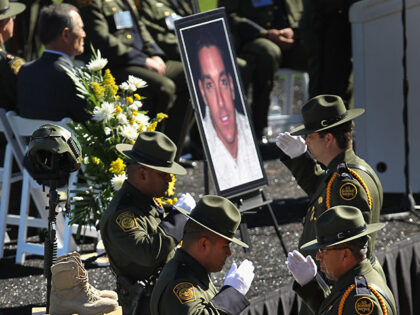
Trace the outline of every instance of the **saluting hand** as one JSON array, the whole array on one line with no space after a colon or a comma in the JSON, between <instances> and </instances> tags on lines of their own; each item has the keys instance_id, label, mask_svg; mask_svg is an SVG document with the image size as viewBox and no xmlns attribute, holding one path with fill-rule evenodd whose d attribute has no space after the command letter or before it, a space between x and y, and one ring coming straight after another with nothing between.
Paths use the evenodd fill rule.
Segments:
<instances>
[{"instance_id":1,"label":"saluting hand","mask_svg":"<svg viewBox=\"0 0 420 315\"><path fill-rule=\"evenodd\" d=\"M231 286L237 290L242 294L245 295L248 291L255 276L254 271L254 267L252 262L246 259L245 259L237 269L236 263L233 263L224 281L224 285Z\"/></svg>"},{"instance_id":2,"label":"saluting hand","mask_svg":"<svg viewBox=\"0 0 420 315\"><path fill-rule=\"evenodd\" d=\"M277 136L276 141L276 145L287 155L292 159L297 157L305 153L307 149L307 147L305 141L302 137L298 136L293 136L289 134L291 133L286 132L285 133L281 133Z\"/></svg>"}]
</instances>

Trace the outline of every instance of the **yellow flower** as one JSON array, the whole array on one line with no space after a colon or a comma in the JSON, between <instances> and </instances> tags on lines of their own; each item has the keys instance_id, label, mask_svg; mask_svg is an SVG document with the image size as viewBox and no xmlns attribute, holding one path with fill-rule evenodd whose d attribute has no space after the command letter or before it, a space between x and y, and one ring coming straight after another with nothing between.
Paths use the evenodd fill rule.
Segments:
<instances>
[{"instance_id":1,"label":"yellow flower","mask_svg":"<svg viewBox=\"0 0 420 315\"><path fill-rule=\"evenodd\" d=\"M168 115L163 113L158 113L156 116L157 121L158 123L162 121L163 119L168 118Z\"/></svg>"},{"instance_id":2,"label":"yellow flower","mask_svg":"<svg viewBox=\"0 0 420 315\"><path fill-rule=\"evenodd\" d=\"M111 95L115 96L117 93L119 88L118 85L115 84L115 79L111 73L109 68L105 70L104 79L104 85L111 94Z\"/></svg>"},{"instance_id":3,"label":"yellow flower","mask_svg":"<svg viewBox=\"0 0 420 315\"><path fill-rule=\"evenodd\" d=\"M101 161L98 157L94 156L92 156L91 159L94 164L98 165L102 162Z\"/></svg>"},{"instance_id":4,"label":"yellow flower","mask_svg":"<svg viewBox=\"0 0 420 315\"><path fill-rule=\"evenodd\" d=\"M119 105L115 105L116 112L118 113L122 112L122 109Z\"/></svg>"},{"instance_id":5,"label":"yellow flower","mask_svg":"<svg viewBox=\"0 0 420 315\"><path fill-rule=\"evenodd\" d=\"M151 124L147 127L147 129L145 130L150 131L155 131L155 130L157 126L157 122L155 122Z\"/></svg>"},{"instance_id":6,"label":"yellow flower","mask_svg":"<svg viewBox=\"0 0 420 315\"><path fill-rule=\"evenodd\" d=\"M138 116L138 112L136 111L135 111L131 114L134 116Z\"/></svg>"},{"instance_id":7,"label":"yellow flower","mask_svg":"<svg viewBox=\"0 0 420 315\"><path fill-rule=\"evenodd\" d=\"M135 93L134 96L135 99L137 100L141 100L142 98L139 94Z\"/></svg>"},{"instance_id":8,"label":"yellow flower","mask_svg":"<svg viewBox=\"0 0 420 315\"><path fill-rule=\"evenodd\" d=\"M136 144L135 143L135 141L133 140L129 143L132 145Z\"/></svg>"},{"instance_id":9,"label":"yellow flower","mask_svg":"<svg viewBox=\"0 0 420 315\"><path fill-rule=\"evenodd\" d=\"M169 196L173 196L174 194L176 178L174 174L170 174L171 178L171 182L169 182L168 186L167 195Z\"/></svg>"},{"instance_id":10,"label":"yellow flower","mask_svg":"<svg viewBox=\"0 0 420 315\"><path fill-rule=\"evenodd\" d=\"M122 174L124 173L125 169L126 166L121 158L117 158L117 159L112 162L111 161L111 166L109 169L110 172L117 175Z\"/></svg>"},{"instance_id":11,"label":"yellow flower","mask_svg":"<svg viewBox=\"0 0 420 315\"><path fill-rule=\"evenodd\" d=\"M93 89L95 95L98 100L102 101L105 90L105 89L100 83L94 82L92 82L90 83Z\"/></svg>"},{"instance_id":12,"label":"yellow flower","mask_svg":"<svg viewBox=\"0 0 420 315\"><path fill-rule=\"evenodd\" d=\"M134 101L132 97L126 97L126 102L129 104L133 104Z\"/></svg>"}]
</instances>

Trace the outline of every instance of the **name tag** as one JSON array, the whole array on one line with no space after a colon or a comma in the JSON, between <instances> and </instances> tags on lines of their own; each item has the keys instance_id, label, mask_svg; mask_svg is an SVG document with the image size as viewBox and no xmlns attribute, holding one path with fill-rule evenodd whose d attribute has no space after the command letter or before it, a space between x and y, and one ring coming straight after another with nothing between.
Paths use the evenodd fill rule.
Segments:
<instances>
[{"instance_id":1,"label":"name tag","mask_svg":"<svg viewBox=\"0 0 420 315\"><path fill-rule=\"evenodd\" d=\"M252 0L252 3L254 8L266 6L274 4L272 0Z\"/></svg>"},{"instance_id":2,"label":"name tag","mask_svg":"<svg viewBox=\"0 0 420 315\"><path fill-rule=\"evenodd\" d=\"M121 12L118 12L114 14L114 19L116 26L117 29L122 29L131 28L133 27L133 23L131 15L129 11L125 11Z\"/></svg>"},{"instance_id":3,"label":"name tag","mask_svg":"<svg viewBox=\"0 0 420 315\"><path fill-rule=\"evenodd\" d=\"M175 29L174 24L175 21L182 18L181 16L176 14L177 13L172 13L171 15L165 18L165 21L167 26L169 30L173 30Z\"/></svg>"}]
</instances>

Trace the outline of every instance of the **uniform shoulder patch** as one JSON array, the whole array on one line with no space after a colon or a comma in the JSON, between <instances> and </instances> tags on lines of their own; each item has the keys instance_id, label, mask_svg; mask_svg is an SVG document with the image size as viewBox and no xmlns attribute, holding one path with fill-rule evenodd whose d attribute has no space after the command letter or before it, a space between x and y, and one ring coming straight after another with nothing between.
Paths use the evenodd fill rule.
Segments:
<instances>
[{"instance_id":1,"label":"uniform shoulder patch","mask_svg":"<svg viewBox=\"0 0 420 315\"><path fill-rule=\"evenodd\" d=\"M116 222L121 229L125 232L136 230L140 227L139 226L137 222L133 213L129 211L125 211L118 215L116 219Z\"/></svg>"},{"instance_id":2,"label":"uniform shoulder patch","mask_svg":"<svg viewBox=\"0 0 420 315\"><path fill-rule=\"evenodd\" d=\"M340 197L344 200L349 201L354 199L357 195L358 191L356 185L350 182L345 182L347 183L342 184L339 190Z\"/></svg>"},{"instance_id":3,"label":"uniform shoulder patch","mask_svg":"<svg viewBox=\"0 0 420 315\"><path fill-rule=\"evenodd\" d=\"M180 302L182 304L186 304L195 301L196 299L195 289L193 284L189 282L181 282L176 285L173 289L173 291L176 296Z\"/></svg>"},{"instance_id":4,"label":"uniform shoulder patch","mask_svg":"<svg viewBox=\"0 0 420 315\"><path fill-rule=\"evenodd\" d=\"M360 298L356 300L355 305L354 305L356 313L360 315L368 315L372 313L374 309L374 303L372 299L367 297L360 297Z\"/></svg>"}]
</instances>

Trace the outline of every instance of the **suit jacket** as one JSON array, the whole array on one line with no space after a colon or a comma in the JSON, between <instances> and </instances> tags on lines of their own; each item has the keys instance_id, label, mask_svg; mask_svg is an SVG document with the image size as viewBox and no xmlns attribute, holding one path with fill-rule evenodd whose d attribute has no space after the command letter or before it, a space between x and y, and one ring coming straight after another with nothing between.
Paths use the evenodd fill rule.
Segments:
<instances>
[{"instance_id":1,"label":"suit jacket","mask_svg":"<svg viewBox=\"0 0 420 315\"><path fill-rule=\"evenodd\" d=\"M80 122L88 120L90 116L85 110L85 100L77 96L77 92L73 81L61 67L62 66L72 68L73 66L69 58L55 53L44 52L40 59L23 66L18 76L17 91L17 105L19 114L23 117L34 119L41 119L57 121L65 117L69 117L75 121Z\"/></svg>"}]
</instances>

